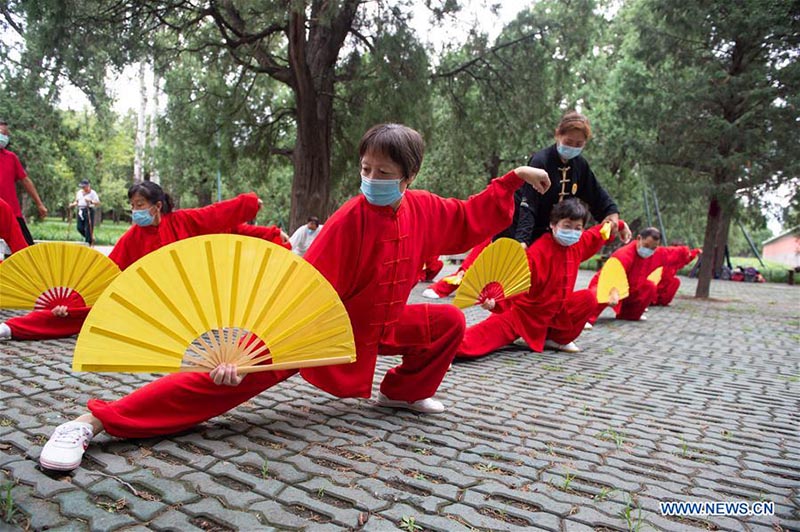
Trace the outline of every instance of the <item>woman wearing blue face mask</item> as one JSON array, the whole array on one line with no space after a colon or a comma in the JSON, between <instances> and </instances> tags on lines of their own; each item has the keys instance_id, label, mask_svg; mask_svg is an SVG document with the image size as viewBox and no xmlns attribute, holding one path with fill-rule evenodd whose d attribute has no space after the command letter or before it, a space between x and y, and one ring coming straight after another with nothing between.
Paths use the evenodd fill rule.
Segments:
<instances>
[{"instance_id":1,"label":"woman wearing blue face mask","mask_svg":"<svg viewBox=\"0 0 800 532\"><path fill-rule=\"evenodd\" d=\"M572 198L559 203L552 209L550 223L551 232L542 236L527 250L531 271L531 287L527 293L498 303L490 299L483 302L483 308L495 312L489 318L467 329L457 355L458 358L474 358L483 356L522 337L532 351L539 352L546 348L575 353L580 351L574 342L597 305L595 293L589 290L573 291L580 263L597 253L607 241L601 234L601 224L584 231L589 214L579 200ZM624 222L619 221L619 230L626 229Z\"/></svg>"},{"instance_id":2,"label":"woman wearing blue face mask","mask_svg":"<svg viewBox=\"0 0 800 532\"><path fill-rule=\"evenodd\" d=\"M500 235L515 239L528 246L544 234L550 231L549 225L550 213L555 205L567 198L577 197L587 204L593 218L599 222L612 221L612 236L616 237L619 218L619 211L613 200L600 184L582 154L583 150L591 136L591 129L588 119L583 115L575 111L569 111L562 118L555 131L555 144L533 154L527 164L532 167L544 169L548 174L553 186L544 194L540 194L527 185L518 190L515 197L516 205L514 220L511 226ZM620 237L623 242L627 242L631 239L630 231L624 229Z\"/></svg>"},{"instance_id":3,"label":"woman wearing blue face mask","mask_svg":"<svg viewBox=\"0 0 800 532\"><path fill-rule=\"evenodd\" d=\"M288 236L276 227L246 225L245 222L254 219L262 203L254 193L242 194L233 199L220 202L206 207L173 211L172 200L157 183L147 181L131 186L128 195L132 209L132 226L118 241L108 257L123 270L145 255L161 247L179 240L205 234L222 233L233 233L260 238L288 247ZM5 324L0 324L0 339L30 340L60 338L77 335L90 309L81 299L78 301L71 299L53 301L50 308L31 312L25 315L9 319Z\"/></svg>"}]
</instances>

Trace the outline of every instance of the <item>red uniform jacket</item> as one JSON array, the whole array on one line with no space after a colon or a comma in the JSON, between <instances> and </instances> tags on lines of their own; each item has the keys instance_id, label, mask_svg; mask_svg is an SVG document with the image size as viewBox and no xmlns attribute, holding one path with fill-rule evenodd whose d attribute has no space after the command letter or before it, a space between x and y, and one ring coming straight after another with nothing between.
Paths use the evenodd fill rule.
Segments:
<instances>
[{"instance_id":1,"label":"red uniform jacket","mask_svg":"<svg viewBox=\"0 0 800 532\"><path fill-rule=\"evenodd\" d=\"M611 256L617 258L621 263L627 275L629 287L632 294L639 290L647 280L647 276L659 267L680 262L684 256L684 247L658 247L652 256L646 259L641 258L637 252L636 239L615 251ZM599 278L599 271L591 280L589 288L596 288Z\"/></svg>"},{"instance_id":2,"label":"red uniform jacket","mask_svg":"<svg viewBox=\"0 0 800 532\"><path fill-rule=\"evenodd\" d=\"M671 246L663 248L658 248L669 250L669 253L664 258L662 277L662 283L676 276L679 269L687 265L700 253L700 249L691 250L686 246Z\"/></svg>"},{"instance_id":3,"label":"red uniform jacket","mask_svg":"<svg viewBox=\"0 0 800 532\"><path fill-rule=\"evenodd\" d=\"M22 249L28 246L27 242L24 238L18 222L14 214L13 208L6 202L0 198L0 237L6 242L13 253ZM2 260L2 255L0 255L0 263Z\"/></svg>"},{"instance_id":4,"label":"red uniform jacket","mask_svg":"<svg viewBox=\"0 0 800 532\"><path fill-rule=\"evenodd\" d=\"M258 199L254 193L246 193L232 199L219 202L202 208L181 210L162 215L159 225L143 227L134 225L120 238L108 256L123 270L145 255L164 246L182 239L208 234L223 233L233 233L260 237L280 243L280 230L276 227L242 226L245 222L254 218L258 210Z\"/></svg>"},{"instance_id":5,"label":"red uniform jacket","mask_svg":"<svg viewBox=\"0 0 800 532\"><path fill-rule=\"evenodd\" d=\"M356 342L357 360L354 364L302 369L301 373L306 380L325 391L341 397L370 397L379 343L398 320L425 260L434 255L455 254L471 247L511 224L514 208L513 192L524 183L513 171L503 177L493 180L486 190L466 200L444 199L426 191L407 190L396 212L391 206L380 207L369 204L362 195L351 199L332 215L304 257L322 273L339 294L349 314Z\"/></svg>"},{"instance_id":6,"label":"red uniform jacket","mask_svg":"<svg viewBox=\"0 0 800 532\"><path fill-rule=\"evenodd\" d=\"M514 328L532 349L539 352L543 350L548 328L555 326L566 330L572 325L565 305L568 298L573 292L580 264L598 252L607 241L599 234L603 225L598 224L583 232L579 242L569 247L560 245L549 232L545 234L534 242L527 250L528 259L531 270L531 286L528 292L500 303L496 309L501 312L509 311Z\"/></svg>"}]
</instances>

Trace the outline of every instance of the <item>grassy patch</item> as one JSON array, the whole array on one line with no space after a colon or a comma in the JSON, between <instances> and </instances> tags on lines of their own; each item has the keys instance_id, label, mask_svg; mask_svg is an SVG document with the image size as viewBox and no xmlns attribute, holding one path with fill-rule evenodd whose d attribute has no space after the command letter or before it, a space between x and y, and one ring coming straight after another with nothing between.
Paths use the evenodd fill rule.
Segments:
<instances>
[{"instance_id":1,"label":"grassy patch","mask_svg":"<svg viewBox=\"0 0 800 532\"><path fill-rule=\"evenodd\" d=\"M68 223L58 218L49 217L44 220L33 220L28 226L32 235L35 240L46 240L69 241L81 242L84 241L83 237L78 233L74 219ZM120 237L131 225L123 222L115 224L111 221L105 221L95 227L95 241L96 245L114 245Z\"/></svg>"}]
</instances>

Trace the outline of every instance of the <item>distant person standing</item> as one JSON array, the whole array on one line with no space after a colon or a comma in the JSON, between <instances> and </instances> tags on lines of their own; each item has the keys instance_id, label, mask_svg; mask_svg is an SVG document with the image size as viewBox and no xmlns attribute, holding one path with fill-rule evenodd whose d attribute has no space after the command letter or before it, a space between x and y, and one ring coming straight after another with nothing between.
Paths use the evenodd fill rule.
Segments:
<instances>
[{"instance_id":1,"label":"distant person standing","mask_svg":"<svg viewBox=\"0 0 800 532\"><path fill-rule=\"evenodd\" d=\"M307 224L298 228L293 234L290 239L291 246L294 253L302 257L309 248L321 230L323 226L319 223L319 219L315 216L310 216Z\"/></svg>"},{"instance_id":2,"label":"distant person standing","mask_svg":"<svg viewBox=\"0 0 800 532\"><path fill-rule=\"evenodd\" d=\"M44 218L49 211L42 202L34 185L26 173L16 154L7 149L10 139L10 135L7 122L0 120L0 198L10 205L19 225L25 240L29 245L33 243L33 239L24 220L16 192L16 184L18 180L37 206L40 217Z\"/></svg>"},{"instance_id":3,"label":"distant person standing","mask_svg":"<svg viewBox=\"0 0 800 532\"><path fill-rule=\"evenodd\" d=\"M99 196L96 191L91 189L90 181L84 179L79 184L81 188L77 191L75 200L68 206L71 208L78 207L77 220L77 230L84 238L89 245L94 245L95 206L100 204Z\"/></svg>"}]
</instances>

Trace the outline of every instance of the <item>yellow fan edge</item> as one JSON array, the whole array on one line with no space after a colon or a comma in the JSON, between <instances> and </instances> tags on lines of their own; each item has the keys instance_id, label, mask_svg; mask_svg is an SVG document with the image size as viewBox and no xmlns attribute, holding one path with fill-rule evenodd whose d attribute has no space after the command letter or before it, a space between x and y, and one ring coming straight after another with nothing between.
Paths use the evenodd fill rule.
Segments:
<instances>
[{"instance_id":1,"label":"yellow fan edge","mask_svg":"<svg viewBox=\"0 0 800 532\"><path fill-rule=\"evenodd\" d=\"M355 346L349 316L333 288L316 269L283 247L254 238L235 235L207 235L180 241L149 254L119 276L100 298L87 318L77 342L73 362L74 371L129 371L149 373L180 370L184 355L191 344L210 331L221 329L246 329L262 340L270 348L273 364L259 366L259 370L307 367L355 361ZM313 325L318 325L330 332L327 348L338 356L314 358L318 349L308 341L323 337ZM292 278L287 272L299 272L298 278L304 286L296 291L300 295L293 300L292 287L280 287L280 281ZM281 270L275 278L267 273L269 260ZM168 362L154 363L145 353L170 358ZM158 277L166 271L175 277L166 282ZM141 364L129 359L133 356L145 356L146 362ZM120 360L116 353L127 353L126 360ZM265 301L272 309L254 303ZM148 305L147 301L156 301L157 305Z\"/></svg>"},{"instance_id":2,"label":"yellow fan edge","mask_svg":"<svg viewBox=\"0 0 800 532\"><path fill-rule=\"evenodd\" d=\"M621 300L629 296L629 285L623 265L617 258L612 257L607 260L600 273L597 288L597 299L598 303L608 303L611 290L615 287L619 294L619 299Z\"/></svg>"}]
</instances>

